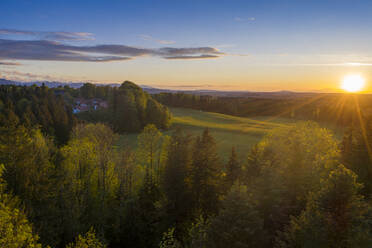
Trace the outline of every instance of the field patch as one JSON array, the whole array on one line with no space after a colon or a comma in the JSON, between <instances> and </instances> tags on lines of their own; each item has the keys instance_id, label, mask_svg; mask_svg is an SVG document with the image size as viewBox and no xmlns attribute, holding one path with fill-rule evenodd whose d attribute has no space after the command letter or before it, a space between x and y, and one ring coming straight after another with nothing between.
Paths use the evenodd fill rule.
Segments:
<instances>
[{"instance_id":1,"label":"field patch","mask_svg":"<svg viewBox=\"0 0 372 248\"><path fill-rule=\"evenodd\" d=\"M225 159L227 158L231 150L232 146L235 146L240 158L243 159L253 145L260 141L266 133L274 128L287 126L294 122L292 120L281 118L271 118L265 117L249 118L239 117L216 113L199 111L190 109L174 108L170 108L173 115L172 122L172 129L179 127L193 135L199 135L204 129L208 127L215 138L217 143L219 154Z\"/></svg>"},{"instance_id":2,"label":"field patch","mask_svg":"<svg viewBox=\"0 0 372 248\"><path fill-rule=\"evenodd\" d=\"M251 147L260 141L267 132L275 128L291 125L295 121L283 118L261 117L251 118L239 117L216 113L199 111L190 109L176 108L169 108L173 116L172 121L172 128L164 133L166 135L170 135L178 126L186 132L194 136L201 134L205 128L209 128L211 133L216 140L219 154L224 161L228 160L232 147L234 146L240 159L245 159ZM137 134L130 134L126 135L121 135L118 144L120 146L128 145L134 148L137 144Z\"/></svg>"}]
</instances>

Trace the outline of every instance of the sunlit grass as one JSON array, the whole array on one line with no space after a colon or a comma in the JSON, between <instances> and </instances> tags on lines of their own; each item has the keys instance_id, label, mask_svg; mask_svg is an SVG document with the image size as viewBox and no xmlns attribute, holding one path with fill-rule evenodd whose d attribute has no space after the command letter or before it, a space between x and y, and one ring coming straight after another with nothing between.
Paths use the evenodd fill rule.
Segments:
<instances>
[{"instance_id":1,"label":"sunlit grass","mask_svg":"<svg viewBox=\"0 0 372 248\"><path fill-rule=\"evenodd\" d=\"M204 129L208 127L215 138L217 143L218 152L225 161L230 153L232 147L233 145L236 149L241 160L245 158L251 147L258 143L271 129L289 126L298 121L280 117L269 117L265 116L252 118L238 117L229 115L179 108L169 108L173 115L172 122L172 126L170 130L164 132L164 134L169 135L178 127L182 128L186 132L194 136L201 134ZM137 141L137 134L129 134L125 135L121 135L118 144L121 148L126 144L132 147L136 147ZM342 138L343 129L338 129L332 125L320 125L334 131L337 139Z\"/></svg>"},{"instance_id":2,"label":"sunlit grass","mask_svg":"<svg viewBox=\"0 0 372 248\"><path fill-rule=\"evenodd\" d=\"M236 149L240 158L244 159L251 147L259 142L266 133L274 128L286 126L290 125L294 121L283 118L276 118L272 121L265 121L266 117L245 118L209 112L197 111L197 110L178 108L170 108L173 116L171 129L163 133L169 136L177 127L181 127L186 132L194 136L200 135L207 126L217 141L218 152L225 161L231 152L233 145ZM121 135L118 144L120 148L126 145L126 144L132 147L136 147L137 141L137 134L129 134L125 135Z\"/></svg>"},{"instance_id":3,"label":"sunlit grass","mask_svg":"<svg viewBox=\"0 0 372 248\"><path fill-rule=\"evenodd\" d=\"M241 159L244 159L251 147L260 141L265 134L274 128L286 126L290 125L294 121L283 118L275 118L275 120L269 121L265 121L266 117L245 118L215 113L199 111L195 110L178 108L170 108L173 115L173 124L172 129L180 127L192 135L199 135L207 126L217 141L217 147L220 155L226 160L228 157L233 145L235 147Z\"/></svg>"},{"instance_id":4,"label":"sunlit grass","mask_svg":"<svg viewBox=\"0 0 372 248\"><path fill-rule=\"evenodd\" d=\"M274 121L265 121L257 119L237 117L233 116L215 113L207 112L203 112L194 110L186 109L180 109L174 108L170 110L173 114L173 121L174 125L193 126L193 127L217 129L233 132L238 132L242 133L255 134L259 135L267 132L268 130L285 125L287 125L288 121L281 119Z\"/></svg>"}]
</instances>

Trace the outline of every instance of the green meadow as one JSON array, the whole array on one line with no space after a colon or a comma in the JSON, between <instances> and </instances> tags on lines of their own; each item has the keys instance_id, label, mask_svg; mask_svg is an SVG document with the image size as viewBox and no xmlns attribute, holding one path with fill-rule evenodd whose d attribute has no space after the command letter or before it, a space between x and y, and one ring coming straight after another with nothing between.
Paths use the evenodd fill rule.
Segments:
<instances>
[{"instance_id":1,"label":"green meadow","mask_svg":"<svg viewBox=\"0 0 372 248\"><path fill-rule=\"evenodd\" d=\"M290 125L294 121L282 118L264 117L249 118L239 117L216 113L199 111L190 109L176 108L169 108L173 116L171 130L165 132L165 134L170 135L172 131L179 127L188 133L195 136L200 135L205 128L209 128L211 133L216 139L218 150L223 159L227 159L231 151L231 148L234 146L240 158L243 159L253 145L260 141L265 134L274 128L286 126ZM120 144L125 144L126 141L131 145L135 144L137 135L133 134L121 136Z\"/></svg>"},{"instance_id":2,"label":"green meadow","mask_svg":"<svg viewBox=\"0 0 372 248\"><path fill-rule=\"evenodd\" d=\"M180 127L187 132L193 135L199 135L205 128L209 128L212 134L216 139L219 152L223 158L227 158L233 145L242 159L253 145L260 141L265 134L274 128L276 128L290 125L294 121L281 118L265 117L249 118L239 117L216 113L199 111L195 110L178 108L170 108L173 115L173 119L172 129Z\"/></svg>"}]
</instances>

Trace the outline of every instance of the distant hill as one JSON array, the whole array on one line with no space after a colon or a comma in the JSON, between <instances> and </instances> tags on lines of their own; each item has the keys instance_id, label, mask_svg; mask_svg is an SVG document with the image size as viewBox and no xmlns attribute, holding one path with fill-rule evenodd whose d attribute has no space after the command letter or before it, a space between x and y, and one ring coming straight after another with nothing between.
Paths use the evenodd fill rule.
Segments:
<instances>
[{"instance_id":1,"label":"distant hill","mask_svg":"<svg viewBox=\"0 0 372 248\"><path fill-rule=\"evenodd\" d=\"M234 145L241 159L245 159L245 156L252 146L262 139L262 137L274 128L288 126L295 122L295 120L280 117L268 120L270 118L258 117L251 118L239 117L216 113L180 108L170 108L173 118L173 129L180 127L184 130L193 135L199 135L204 129L208 127L215 138L216 138L218 150L224 160L230 155L231 149Z\"/></svg>"},{"instance_id":2,"label":"distant hill","mask_svg":"<svg viewBox=\"0 0 372 248\"><path fill-rule=\"evenodd\" d=\"M20 85L29 86L33 85L42 86L43 84L48 87L50 88L54 88L68 86L72 88L79 88L83 86L86 82L67 82L47 81L34 81L30 82L14 81L1 78L0 79L0 85ZM99 83L95 85L102 85L106 86L119 87L120 85L121 84L111 83L113 84Z\"/></svg>"},{"instance_id":3,"label":"distant hill","mask_svg":"<svg viewBox=\"0 0 372 248\"><path fill-rule=\"evenodd\" d=\"M302 92L282 91L266 92L244 91L230 91L208 90L185 90L165 89L157 88L145 85L140 85L141 88L146 92L150 94L169 93L183 93L197 95L205 95L223 97L239 97L262 98L287 98L308 97L314 96L318 94L339 94L337 93L327 93L323 90L316 92ZM28 82L14 81L0 78L0 85L23 85L28 86L35 85L40 86L43 84L50 88L54 88L66 86L66 85L72 88L79 88L83 86L86 82L68 82L46 81L38 81ZM116 87L120 87L120 83L94 83L97 85Z\"/></svg>"}]
</instances>

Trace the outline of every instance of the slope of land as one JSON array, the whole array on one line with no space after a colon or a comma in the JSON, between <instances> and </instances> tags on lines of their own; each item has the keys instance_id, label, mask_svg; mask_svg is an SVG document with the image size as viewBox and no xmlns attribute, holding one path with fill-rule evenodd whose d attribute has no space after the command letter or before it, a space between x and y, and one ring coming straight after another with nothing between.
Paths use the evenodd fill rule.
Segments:
<instances>
[{"instance_id":1,"label":"slope of land","mask_svg":"<svg viewBox=\"0 0 372 248\"><path fill-rule=\"evenodd\" d=\"M178 126L186 132L194 136L200 135L205 128L209 128L211 133L215 138L217 142L218 152L224 160L227 160L230 154L232 146L234 146L238 154L240 159L245 159L251 147L257 143L271 130L278 127L284 127L289 126L297 121L295 120L287 118L273 117L252 117L254 118L239 117L228 115L182 108L170 108L172 115L172 128L164 133L169 136ZM136 146L137 134L130 134L126 135L122 135L118 145L128 144L131 146ZM343 130L332 125L320 124L322 127L327 128L333 131L336 138L340 140L343 134Z\"/></svg>"},{"instance_id":2,"label":"slope of land","mask_svg":"<svg viewBox=\"0 0 372 248\"><path fill-rule=\"evenodd\" d=\"M226 158L234 145L238 153L242 159L253 145L260 141L265 134L273 128L287 126L294 122L288 119L280 118L270 119L269 121L267 117L248 118L238 117L210 112L206 112L188 109L176 108L170 108L173 115L172 122L173 122L172 129L179 127L193 135L199 135L206 127L210 128L211 133L216 139L219 151L222 156Z\"/></svg>"}]
</instances>

